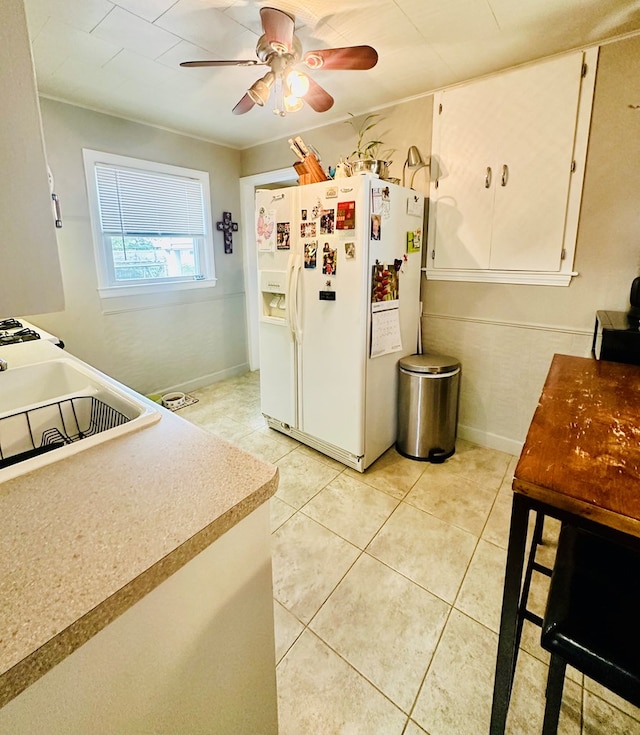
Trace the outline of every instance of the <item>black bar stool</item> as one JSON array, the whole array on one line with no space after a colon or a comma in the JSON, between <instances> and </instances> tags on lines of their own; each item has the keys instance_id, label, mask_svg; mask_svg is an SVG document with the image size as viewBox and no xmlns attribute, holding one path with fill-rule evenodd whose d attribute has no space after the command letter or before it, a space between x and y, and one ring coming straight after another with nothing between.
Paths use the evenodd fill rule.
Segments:
<instances>
[{"instance_id":1,"label":"black bar stool","mask_svg":"<svg viewBox=\"0 0 640 735\"><path fill-rule=\"evenodd\" d=\"M640 570L640 553L589 532L570 525L562 525L541 635L542 647L552 653L547 684L543 735L551 735L557 733L566 665L570 665L636 706L640 706L640 586L637 581Z\"/></svg>"},{"instance_id":2,"label":"black bar stool","mask_svg":"<svg viewBox=\"0 0 640 735\"><path fill-rule=\"evenodd\" d=\"M516 657L521 640L524 622L526 620L533 623L539 627L542 627L542 618L532 612L528 608L528 600L534 571L549 577L552 575L552 569L536 561L536 554L539 546L543 544L544 523L545 517L542 512L536 512L534 528L521 591L516 632ZM514 662L514 672L517 659Z\"/></svg>"}]
</instances>

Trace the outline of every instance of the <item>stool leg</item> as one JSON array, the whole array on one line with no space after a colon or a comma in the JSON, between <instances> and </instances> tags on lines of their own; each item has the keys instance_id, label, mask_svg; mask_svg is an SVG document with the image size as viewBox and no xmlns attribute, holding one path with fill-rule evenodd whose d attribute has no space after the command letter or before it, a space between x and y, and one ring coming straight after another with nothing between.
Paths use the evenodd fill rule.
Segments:
<instances>
[{"instance_id":1,"label":"stool leg","mask_svg":"<svg viewBox=\"0 0 640 735\"><path fill-rule=\"evenodd\" d=\"M546 700L542 735L556 735L557 731L562 700L566 663L560 656L551 654L546 690Z\"/></svg>"},{"instance_id":2,"label":"stool leg","mask_svg":"<svg viewBox=\"0 0 640 735\"><path fill-rule=\"evenodd\" d=\"M514 660L514 674L517 661L518 650L520 645L525 617L524 616L527 606L535 560L537 548L542 542L545 518L544 514L538 511L536 513L534 530L532 536L531 544L521 592L516 633L516 641L515 646L516 654Z\"/></svg>"},{"instance_id":3,"label":"stool leg","mask_svg":"<svg viewBox=\"0 0 640 735\"><path fill-rule=\"evenodd\" d=\"M513 679L514 661L517 654L514 648L520 589L525 563L527 530L530 507L527 497L514 492L513 498L501 612L490 724L490 735L504 735Z\"/></svg>"}]
</instances>

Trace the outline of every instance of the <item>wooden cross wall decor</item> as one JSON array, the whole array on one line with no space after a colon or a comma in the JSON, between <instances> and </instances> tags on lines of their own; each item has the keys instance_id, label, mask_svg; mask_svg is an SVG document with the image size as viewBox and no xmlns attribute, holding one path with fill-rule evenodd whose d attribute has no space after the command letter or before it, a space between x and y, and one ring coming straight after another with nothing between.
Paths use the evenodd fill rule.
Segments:
<instances>
[{"instance_id":1,"label":"wooden cross wall decor","mask_svg":"<svg viewBox=\"0 0 640 735\"><path fill-rule=\"evenodd\" d=\"M226 254L233 253L233 248L232 233L238 231L238 225L236 222L232 222L232 214L229 212L223 212L223 220L216 223L217 231L224 231L224 249Z\"/></svg>"}]
</instances>

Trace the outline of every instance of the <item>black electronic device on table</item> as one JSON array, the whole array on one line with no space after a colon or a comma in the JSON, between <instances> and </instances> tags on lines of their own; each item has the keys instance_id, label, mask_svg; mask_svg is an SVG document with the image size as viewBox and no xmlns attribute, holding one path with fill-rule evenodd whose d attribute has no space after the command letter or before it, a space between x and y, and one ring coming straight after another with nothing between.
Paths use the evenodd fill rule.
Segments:
<instances>
[{"instance_id":1,"label":"black electronic device on table","mask_svg":"<svg viewBox=\"0 0 640 735\"><path fill-rule=\"evenodd\" d=\"M640 323L640 277L638 277L633 280L630 295L630 308L628 314L629 320Z\"/></svg>"},{"instance_id":2,"label":"black electronic device on table","mask_svg":"<svg viewBox=\"0 0 640 735\"><path fill-rule=\"evenodd\" d=\"M630 295L630 308L627 312L611 311L597 311L593 338L592 353L596 359L606 360L616 362L640 365L640 277L633 279Z\"/></svg>"}]
</instances>

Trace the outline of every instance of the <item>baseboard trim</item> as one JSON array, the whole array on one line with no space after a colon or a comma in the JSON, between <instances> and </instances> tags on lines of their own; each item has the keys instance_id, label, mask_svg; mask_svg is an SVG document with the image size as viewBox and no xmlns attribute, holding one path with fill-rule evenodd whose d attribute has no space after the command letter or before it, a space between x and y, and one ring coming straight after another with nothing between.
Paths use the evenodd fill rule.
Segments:
<instances>
[{"instance_id":1,"label":"baseboard trim","mask_svg":"<svg viewBox=\"0 0 640 735\"><path fill-rule=\"evenodd\" d=\"M170 392L178 391L186 393L235 376L243 374L249 371L249 364L245 362L217 372L204 375L186 382L166 387L152 392L161 395Z\"/></svg>"},{"instance_id":2,"label":"baseboard trim","mask_svg":"<svg viewBox=\"0 0 640 735\"><path fill-rule=\"evenodd\" d=\"M473 427L458 424L457 431L458 437L483 447L494 449L516 456L520 456L524 442L520 442L513 439L477 429Z\"/></svg>"}]
</instances>

